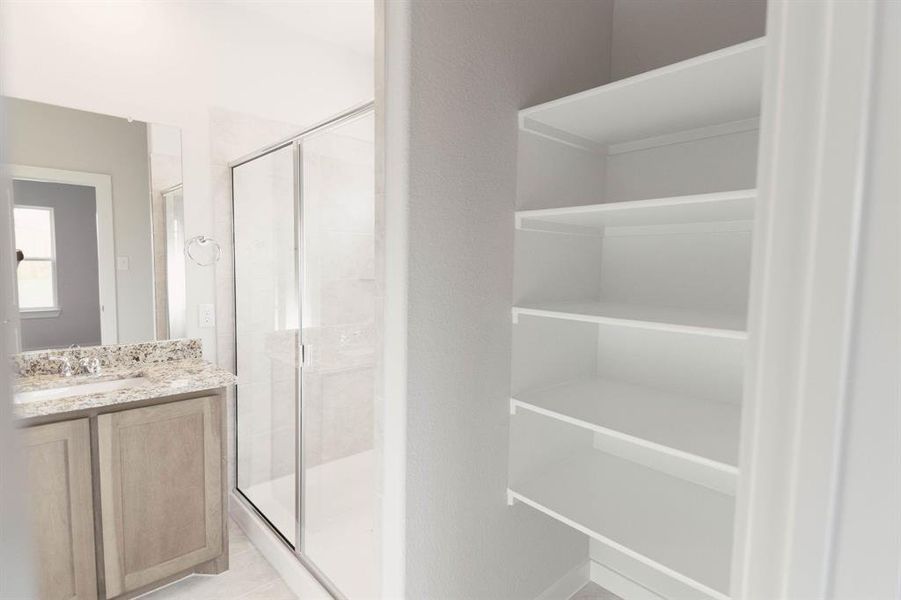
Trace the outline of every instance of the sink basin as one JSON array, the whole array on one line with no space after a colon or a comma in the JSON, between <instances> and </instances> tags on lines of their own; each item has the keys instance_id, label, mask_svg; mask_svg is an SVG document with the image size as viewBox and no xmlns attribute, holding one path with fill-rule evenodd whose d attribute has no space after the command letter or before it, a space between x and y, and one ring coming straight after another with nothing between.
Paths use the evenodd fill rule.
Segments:
<instances>
[{"instance_id":1,"label":"sink basin","mask_svg":"<svg viewBox=\"0 0 901 600\"><path fill-rule=\"evenodd\" d=\"M18 392L14 394L14 403L22 403L33 401L58 399L72 396L94 394L135 387L142 384L146 379L142 376L102 381L80 382L62 386L38 390Z\"/></svg>"}]
</instances>

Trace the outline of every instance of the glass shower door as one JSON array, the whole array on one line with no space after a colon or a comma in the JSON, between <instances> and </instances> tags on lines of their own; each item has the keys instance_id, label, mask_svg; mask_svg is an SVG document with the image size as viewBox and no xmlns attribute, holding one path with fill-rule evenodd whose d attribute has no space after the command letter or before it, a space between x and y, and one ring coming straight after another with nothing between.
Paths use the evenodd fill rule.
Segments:
<instances>
[{"instance_id":1,"label":"glass shower door","mask_svg":"<svg viewBox=\"0 0 901 600\"><path fill-rule=\"evenodd\" d=\"M306 352L302 372L302 460L303 552L349 599L377 597L379 591L376 519L378 512L376 458L374 448L375 382L380 331L376 307L381 293L377 284L374 170L374 117L371 111L303 138L300 149L300 168L302 211L302 341Z\"/></svg>"},{"instance_id":2,"label":"glass shower door","mask_svg":"<svg viewBox=\"0 0 901 600\"><path fill-rule=\"evenodd\" d=\"M297 254L298 222L295 181L295 147L293 143L233 168L236 368L238 377L236 411L237 489L269 522L293 548L297 545L298 508L297 503L297 396L299 356L297 339L299 322L298 292L299 288Z\"/></svg>"},{"instance_id":3,"label":"glass shower door","mask_svg":"<svg viewBox=\"0 0 901 600\"><path fill-rule=\"evenodd\" d=\"M236 432L237 490L320 578L349 599L379 597L377 457L375 453L376 375L379 361L381 288L376 256L377 230L374 185L374 116L370 105L353 111L232 167L234 218L237 397Z\"/></svg>"}]
</instances>

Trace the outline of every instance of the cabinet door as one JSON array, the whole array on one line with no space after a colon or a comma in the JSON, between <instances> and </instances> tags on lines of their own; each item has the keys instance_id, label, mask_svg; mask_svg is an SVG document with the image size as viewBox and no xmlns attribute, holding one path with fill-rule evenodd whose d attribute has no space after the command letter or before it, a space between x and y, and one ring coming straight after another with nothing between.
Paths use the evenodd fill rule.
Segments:
<instances>
[{"instance_id":1,"label":"cabinet door","mask_svg":"<svg viewBox=\"0 0 901 600\"><path fill-rule=\"evenodd\" d=\"M222 552L223 540L222 459L221 405L218 397L203 397L98 416L99 467L107 598L136 589L214 558Z\"/></svg>"},{"instance_id":2,"label":"cabinet door","mask_svg":"<svg viewBox=\"0 0 901 600\"><path fill-rule=\"evenodd\" d=\"M89 426L87 418L26 428L22 433L28 477L28 505L32 522L33 539L39 593L42 600L80 599L93 599L97 597Z\"/></svg>"}]
</instances>

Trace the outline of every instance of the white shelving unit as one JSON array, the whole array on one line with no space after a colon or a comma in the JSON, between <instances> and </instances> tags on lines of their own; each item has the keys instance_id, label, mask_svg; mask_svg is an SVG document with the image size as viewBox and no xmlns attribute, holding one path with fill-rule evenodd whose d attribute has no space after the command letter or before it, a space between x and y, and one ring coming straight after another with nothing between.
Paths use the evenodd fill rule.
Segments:
<instances>
[{"instance_id":1,"label":"white shelving unit","mask_svg":"<svg viewBox=\"0 0 901 600\"><path fill-rule=\"evenodd\" d=\"M738 432L740 421L740 407L729 403L713 403L647 387L601 378L585 378L556 385L545 389L522 392L511 400L511 410L526 409L580 427L585 428L626 444L645 446L658 452L720 470L733 476L737 475L738 453Z\"/></svg>"},{"instance_id":2,"label":"white shelving unit","mask_svg":"<svg viewBox=\"0 0 901 600\"><path fill-rule=\"evenodd\" d=\"M579 530L592 538L607 544L713 598L725 599L728 588L733 514L734 509L732 497L601 452L586 451L543 471L524 481L512 483L508 493L515 500L521 501Z\"/></svg>"},{"instance_id":3,"label":"white shelving unit","mask_svg":"<svg viewBox=\"0 0 901 600\"><path fill-rule=\"evenodd\" d=\"M750 189L667 198L545 209L524 210L516 212L516 224L518 228L581 233L592 231L601 234L611 228L710 223L744 222L752 220L756 190Z\"/></svg>"},{"instance_id":4,"label":"white shelving unit","mask_svg":"<svg viewBox=\"0 0 901 600\"><path fill-rule=\"evenodd\" d=\"M509 503L523 503L589 536L609 556L611 551L655 576L637 583L665 597L668 590L687 590L692 597L728 600L735 488L738 472L743 348L746 340L747 288L756 191L753 186L765 40L747 42L644 74L520 111L520 153L520 198L530 209L516 211L516 295L512 311L514 326ZM559 207L553 195L558 186L564 198L581 203Z\"/></svg>"},{"instance_id":5,"label":"white shelving unit","mask_svg":"<svg viewBox=\"0 0 901 600\"><path fill-rule=\"evenodd\" d=\"M588 302L574 301L544 303L540 305L518 305L513 308L514 321L521 315L527 315L630 327L736 339L746 339L747 335L744 330L745 316L712 313L681 308L642 306L602 301Z\"/></svg>"},{"instance_id":6,"label":"white shelving unit","mask_svg":"<svg viewBox=\"0 0 901 600\"><path fill-rule=\"evenodd\" d=\"M604 146L753 119L759 116L765 47L763 39L757 39L675 64L520 111L521 128L569 142L576 141L587 146Z\"/></svg>"}]
</instances>

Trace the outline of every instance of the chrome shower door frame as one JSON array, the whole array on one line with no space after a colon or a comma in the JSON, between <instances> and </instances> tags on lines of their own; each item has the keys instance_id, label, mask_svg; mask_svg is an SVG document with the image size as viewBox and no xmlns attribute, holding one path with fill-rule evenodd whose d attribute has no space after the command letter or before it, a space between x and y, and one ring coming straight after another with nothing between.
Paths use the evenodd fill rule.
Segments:
<instances>
[{"instance_id":1,"label":"chrome shower door frame","mask_svg":"<svg viewBox=\"0 0 901 600\"><path fill-rule=\"evenodd\" d=\"M296 345L300 359L295 369L296 394L295 403L295 545L291 544L273 524L238 487L238 392L236 388L233 409L236 422L233 430L235 454L233 493L240 501L261 520L277 539L291 551L298 560L336 600L345 600L345 596L305 553L304 544L304 505L305 485L303 454L304 438L302 371L307 361L307 354L302 336L303 322L303 271L302 267L303 231L303 143L306 138L339 126L374 111L374 101L369 101L323 121L288 138L267 146L233 161L228 165L232 188L232 236L233 266L234 262L236 229L234 222L235 199L234 194L234 169L249 162L288 147L293 147L294 187L294 263L297 280L297 297L298 327ZM234 341L237 361L237 327L235 322ZM237 277L233 277L236 299L237 295ZM236 310L233 315L236 322L237 316Z\"/></svg>"}]
</instances>

